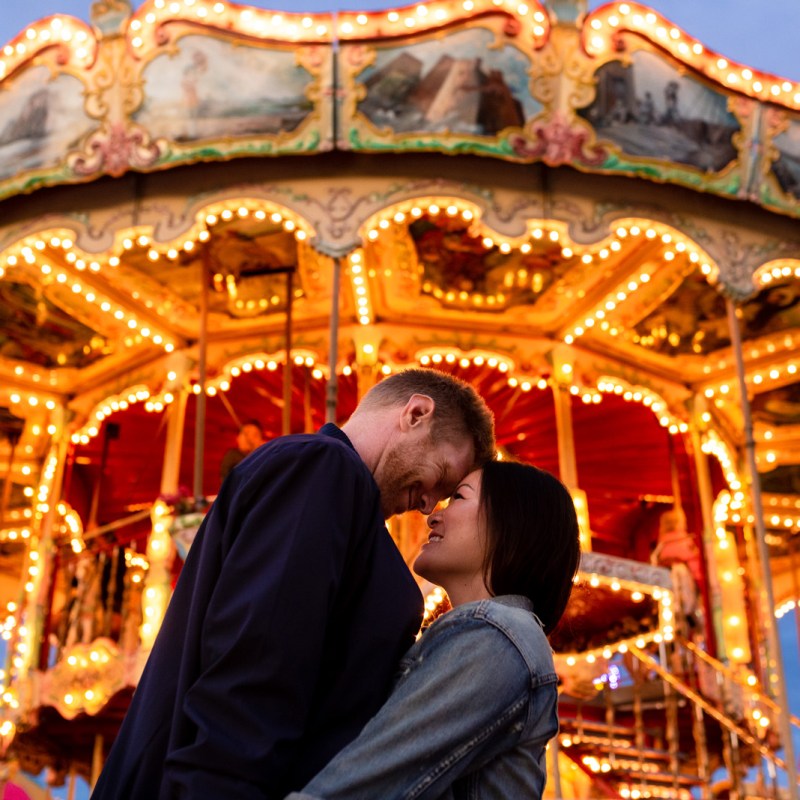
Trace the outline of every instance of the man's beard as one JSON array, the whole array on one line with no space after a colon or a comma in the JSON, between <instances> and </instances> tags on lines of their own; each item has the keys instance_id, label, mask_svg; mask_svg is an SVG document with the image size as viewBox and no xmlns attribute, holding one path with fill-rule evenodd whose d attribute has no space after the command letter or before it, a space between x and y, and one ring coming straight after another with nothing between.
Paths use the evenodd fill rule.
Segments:
<instances>
[{"instance_id":1,"label":"man's beard","mask_svg":"<svg viewBox=\"0 0 800 800\"><path fill-rule=\"evenodd\" d=\"M398 447L387 454L380 479L381 503L385 518L407 510L411 501L415 508L419 508L420 499L418 495L409 499L408 493L411 487L420 480L421 476L419 465L421 458L429 451L432 446L430 439L415 445L402 448ZM415 492L419 493L419 489L415 488Z\"/></svg>"}]
</instances>

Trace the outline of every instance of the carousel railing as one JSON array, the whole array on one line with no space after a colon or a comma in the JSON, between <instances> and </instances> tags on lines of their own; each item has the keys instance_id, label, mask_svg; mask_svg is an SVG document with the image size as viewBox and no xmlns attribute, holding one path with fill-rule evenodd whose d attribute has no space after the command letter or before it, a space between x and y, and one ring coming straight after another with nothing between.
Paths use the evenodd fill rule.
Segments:
<instances>
[{"instance_id":1,"label":"carousel railing","mask_svg":"<svg viewBox=\"0 0 800 800\"><path fill-rule=\"evenodd\" d=\"M730 711L723 710L668 670L664 665L647 653L633 645L630 649L631 654L661 678L665 686L690 701L695 707L716 721L726 731L731 753L725 753L728 763L728 771L734 785L740 788L740 768L737 750L744 745L750 748L771 767L770 777L777 776L776 769L787 771L787 765L776 753L774 743L769 743L752 732L739 721L730 716ZM714 666L717 676L722 678L719 684L722 689L720 698L722 709L730 708L724 686L725 674ZM667 730L675 731L674 726L670 725Z\"/></svg>"},{"instance_id":2,"label":"carousel railing","mask_svg":"<svg viewBox=\"0 0 800 800\"><path fill-rule=\"evenodd\" d=\"M741 674L711 656L688 639L679 636L678 642L697 658L711 667L722 677L729 682L739 687L745 695L749 695L754 708L760 705L767 707L776 715L785 713L791 724L800 730L800 718L781 708L779 704L761 689L757 681L742 678Z\"/></svg>"},{"instance_id":3,"label":"carousel railing","mask_svg":"<svg viewBox=\"0 0 800 800\"><path fill-rule=\"evenodd\" d=\"M26 702L20 710L21 716L42 706L53 706L65 719L72 719L81 713L98 714L117 693L136 686L171 593L173 547L171 533L172 507L161 501L111 523L85 531L67 532L55 542L46 604L42 610L40 647L28 674L16 676ZM143 527L142 521L150 518L152 524Z\"/></svg>"},{"instance_id":4,"label":"carousel railing","mask_svg":"<svg viewBox=\"0 0 800 800\"><path fill-rule=\"evenodd\" d=\"M77 644L87 645L99 638L113 642L126 653L134 652L140 643L138 629L141 623L141 595L148 563L125 532L151 515L151 507L147 508L82 534L80 545L69 547L70 542L64 542L53 571L51 597L58 598L59 606L50 605L45 623L47 634L43 639L40 668L52 667Z\"/></svg>"},{"instance_id":5,"label":"carousel railing","mask_svg":"<svg viewBox=\"0 0 800 800\"><path fill-rule=\"evenodd\" d=\"M779 774L788 774L773 726L759 723L764 713L752 713L762 707L779 714L779 707L764 691L681 636L671 643L662 642L650 651L634 644L629 645L626 667L632 683L621 691L605 685L597 698L577 703L573 714L561 714L560 750L585 771L602 780L606 797L610 785L621 800L650 797L709 800L724 791L727 798L777 800L786 794L779 784ZM570 797L568 791L557 796Z\"/></svg>"}]
</instances>

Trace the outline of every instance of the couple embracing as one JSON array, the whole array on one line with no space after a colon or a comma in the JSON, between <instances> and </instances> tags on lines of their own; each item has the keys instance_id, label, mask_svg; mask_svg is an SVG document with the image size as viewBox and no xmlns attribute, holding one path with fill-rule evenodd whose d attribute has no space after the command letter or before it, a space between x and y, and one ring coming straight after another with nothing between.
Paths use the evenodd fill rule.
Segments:
<instances>
[{"instance_id":1,"label":"couple embracing","mask_svg":"<svg viewBox=\"0 0 800 800\"><path fill-rule=\"evenodd\" d=\"M557 679L547 638L566 606L579 558L578 525L570 494L556 478L532 466L496 460L492 418L484 402L468 384L433 370L411 369L388 377L371 389L342 428L327 423L318 433L284 436L259 447L227 477L192 546L133 700L91 799L96 800L434 800L540 798L545 782L545 745L557 732ZM385 526L386 518L410 510L428 514L429 536L414 564L415 573L445 589L452 605L415 643L422 616L422 596Z\"/></svg>"}]
</instances>

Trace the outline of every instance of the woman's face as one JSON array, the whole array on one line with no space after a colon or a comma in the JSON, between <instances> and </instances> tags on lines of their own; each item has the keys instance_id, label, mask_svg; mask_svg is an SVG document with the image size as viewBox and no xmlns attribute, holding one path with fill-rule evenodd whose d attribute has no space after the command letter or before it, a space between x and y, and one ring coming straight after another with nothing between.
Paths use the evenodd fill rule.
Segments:
<instances>
[{"instance_id":1,"label":"woman's face","mask_svg":"<svg viewBox=\"0 0 800 800\"><path fill-rule=\"evenodd\" d=\"M413 566L414 571L424 578L443 587L451 597L451 601L463 602L489 596L484 583L484 564L486 545L485 525L480 510L481 470L476 470L465 477L455 490L446 507L431 514L427 519L430 530L429 536Z\"/></svg>"}]
</instances>

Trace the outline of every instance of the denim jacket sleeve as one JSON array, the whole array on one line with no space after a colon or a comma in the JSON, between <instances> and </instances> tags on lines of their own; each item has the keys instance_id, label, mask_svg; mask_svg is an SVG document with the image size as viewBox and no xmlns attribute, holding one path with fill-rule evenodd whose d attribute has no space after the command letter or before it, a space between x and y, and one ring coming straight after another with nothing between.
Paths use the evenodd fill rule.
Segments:
<instances>
[{"instance_id":1,"label":"denim jacket sleeve","mask_svg":"<svg viewBox=\"0 0 800 800\"><path fill-rule=\"evenodd\" d=\"M549 708L551 716L541 746L555 733L554 704L548 697L555 694L555 674L545 676L543 684L505 632L477 614L459 615L458 610L438 620L410 650L401 663L400 676L389 699L356 740L343 750L301 792L291 794L286 800L431 800L442 797L456 780L482 767L496 756L514 748L531 729L529 717L534 708ZM521 760L540 772L539 783L544 783L540 765L535 759ZM526 767L517 772L518 786L527 785ZM538 691L549 695L543 703L533 702ZM508 796L522 796L512 788Z\"/></svg>"}]
</instances>

